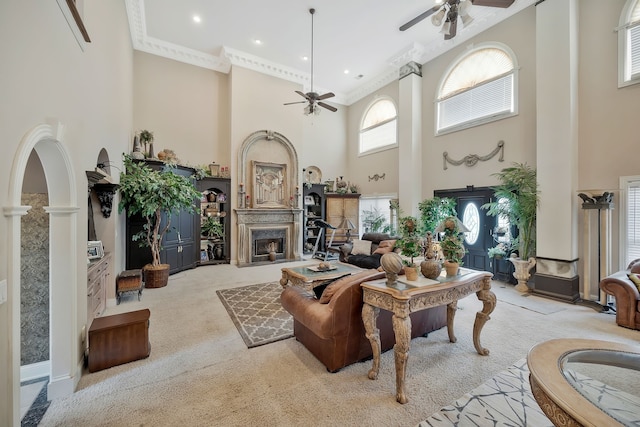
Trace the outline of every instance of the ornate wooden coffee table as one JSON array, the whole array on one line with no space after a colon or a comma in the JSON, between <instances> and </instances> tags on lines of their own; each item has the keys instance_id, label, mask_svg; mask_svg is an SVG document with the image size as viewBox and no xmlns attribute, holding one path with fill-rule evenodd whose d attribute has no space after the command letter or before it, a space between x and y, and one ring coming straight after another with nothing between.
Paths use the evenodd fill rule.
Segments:
<instances>
[{"instance_id":1,"label":"ornate wooden coffee table","mask_svg":"<svg viewBox=\"0 0 640 427\"><path fill-rule=\"evenodd\" d=\"M457 309L457 301L475 292L478 299L483 302L483 310L477 313L473 329L473 340L475 348L480 355L489 355L489 350L480 345L480 332L496 305L496 298L491 289L492 273L461 269L459 275L451 277L440 276L436 281L421 277L415 282L405 282L401 279L390 284L384 281L362 283L364 301L362 315L367 337L371 342L373 354L373 364L367 376L374 381L378 377L381 349L379 331L375 324L380 308L393 312L393 326L396 343L394 347L396 372L396 400L403 404L408 402L405 389L406 366L409 352L411 336L411 324L410 313L447 304L447 328L450 342L457 342L453 328L455 313Z\"/></svg>"},{"instance_id":2,"label":"ornate wooden coffee table","mask_svg":"<svg viewBox=\"0 0 640 427\"><path fill-rule=\"evenodd\" d=\"M349 274L354 274L364 270L360 268L346 263L331 263L334 269L326 271L318 271L315 269L319 263L314 263L298 267L290 268L282 268L282 277L280 281L281 286L285 288L289 282L293 285L303 287L310 291L316 283L326 280Z\"/></svg>"}]
</instances>

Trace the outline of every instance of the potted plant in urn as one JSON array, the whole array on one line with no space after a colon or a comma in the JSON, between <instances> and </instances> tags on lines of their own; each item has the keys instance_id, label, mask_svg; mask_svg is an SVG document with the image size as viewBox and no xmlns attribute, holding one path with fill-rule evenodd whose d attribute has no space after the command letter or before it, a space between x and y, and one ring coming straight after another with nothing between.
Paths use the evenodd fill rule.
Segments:
<instances>
[{"instance_id":1,"label":"potted plant in urn","mask_svg":"<svg viewBox=\"0 0 640 427\"><path fill-rule=\"evenodd\" d=\"M539 194L536 176L536 170L524 163L516 163L511 167L505 168L493 175L500 181L500 185L493 187L495 197L493 201L482 206L482 208L487 210L487 215L506 218L510 224L516 227L518 236L511 243L517 250L519 257L512 253L509 259L514 265L516 270L514 276L518 281L516 289L522 292L528 292L527 280L530 276L529 271L536 265L535 254L536 220L537 209L539 202Z\"/></svg>"},{"instance_id":2,"label":"potted plant in urn","mask_svg":"<svg viewBox=\"0 0 640 427\"><path fill-rule=\"evenodd\" d=\"M457 217L449 216L442 221L435 231L444 234L440 242L440 246L444 259L444 266L448 276L453 276L457 275L459 267L463 262L463 258L466 253L466 249L464 243L463 233L467 229L460 222Z\"/></svg>"},{"instance_id":3,"label":"potted plant in urn","mask_svg":"<svg viewBox=\"0 0 640 427\"><path fill-rule=\"evenodd\" d=\"M399 219L399 230L400 239L396 241L396 247L400 249L402 255L406 257L403 261L406 278L410 281L415 281L418 277L418 267L414 261L414 258L420 256L422 252L422 243L418 233L418 223L416 217L408 216Z\"/></svg>"},{"instance_id":4,"label":"potted plant in urn","mask_svg":"<svg viewBox=\"0 0 640 427\"><path fill-rule=\"evenodd\" d=\"M119 213L126 209L128 216L140 215L145 221L143 230L131 237L135 241L139 241L141 246L149 246L152 256L152 262L144 267L145 287L157 287L166 286L169 273L169 264L161 264L160 255L164 235L171 228L171 213L183 210L195 212L194 201L202 196L189 177L179 175L172 172L171 167L167 166L162 170L154 170L142 161L137 161L125 154L124 159L125 171L120 174L119 190L121 198L119 205ZM163 216L167 219L165 223L160 224Z\"/></svg>"}]
</instances>

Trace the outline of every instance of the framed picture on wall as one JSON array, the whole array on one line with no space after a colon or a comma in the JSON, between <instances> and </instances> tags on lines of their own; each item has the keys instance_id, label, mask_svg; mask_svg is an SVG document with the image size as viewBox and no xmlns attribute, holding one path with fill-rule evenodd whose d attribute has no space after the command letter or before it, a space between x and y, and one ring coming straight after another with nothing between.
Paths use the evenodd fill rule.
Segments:
<instances>
[{"instance_id":1,"label":"framed picture on wall","mask_svg":"<svg viewBox=\"0 0 640 427\"><path fill-rule=\"evenodd\" d=\"M88 241L88 247L87 252L88 258L89 260L98 259L102 258L104 255L104 250L103 245L101 241Z\"/></svg>"},{"instance_id":2,"label":"framed picture on wall","mask_svg":"<svg viewBox=\"0 0 640 427\"><path fill-rule=\"evenodd\" d=\"M315 203L313 196L309 195L305 196L304 197L304 204L307 205L314 205Z\"/></svg>"}]
</instances>

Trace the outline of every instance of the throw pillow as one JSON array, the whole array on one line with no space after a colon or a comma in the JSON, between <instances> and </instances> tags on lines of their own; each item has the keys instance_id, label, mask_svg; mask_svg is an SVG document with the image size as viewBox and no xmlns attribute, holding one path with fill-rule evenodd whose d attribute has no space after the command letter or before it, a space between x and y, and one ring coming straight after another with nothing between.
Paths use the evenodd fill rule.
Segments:
<instances>
[{"instance_id":1,"label":"throw pillow","mask_svg":"<svg viewBox=\"0 0 640 427\"><path fill-rule=\"evenodd\" d=\"M396 240L384 240L379 243L378 248L372 253L377 254L384 254L393 251Z\"/></svg>"},{"instance_id":2,"label":"throw pillow","mask_svg":"<svg viewBox=\"0 0 640 427\"><path fill-rule=\"evenodd\" d=\"M640 276L637 274L632 273L628 273L628 278L635 284L639 291L640 291Z\"/></svg>"},{"instance_id":3,"label":"throw pillow","mask_svg":"<svg viewBox=\"0 0 640 427\"><path fill-rule=\"evenodd\" d=\"M337 280L343 277L345 275L330 279L322 282L313 288L313 291L316 297L316 299L320 299L322 295L328 286Z\"/></svg>"},{"instance_id":4,"label":"throw pillow","mask_svg":"<svg viewBox=\"0 0 640 427\"><path fill-rule=\"evenodd\" d=\"M319 304L325 304L329 303L334 294L340 289L341 285L346 282L338 280L350 276L352 274L346 274L335 279L332 279L332 283L327 286L319 299ZM347 280L348 283L348 279Z\"/></svg>"},{"instance_id":5,"label":"throw pillow","mask_svg":"<svg viewBox=\"0 0 640 427\"><path fill-rule=\"evenodd\" d=\"M371 253L371 246L372 242L367 240L360 240L358 239L353 241L353 245L351 253L353 255L370 255Z\"/></svg>"}]
</instances>

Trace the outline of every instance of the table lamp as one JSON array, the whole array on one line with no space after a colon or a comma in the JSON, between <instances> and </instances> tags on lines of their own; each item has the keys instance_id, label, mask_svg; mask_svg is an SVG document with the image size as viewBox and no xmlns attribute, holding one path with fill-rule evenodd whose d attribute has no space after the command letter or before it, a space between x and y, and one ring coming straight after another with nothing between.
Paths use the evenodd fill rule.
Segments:
<instances>
[{"instance_id":1,"label":"table lamp","mask_svg":"<svg viewBox=\"0 0 640 427\"><path fill-rule=\"evenodd\" d=\"M351 243L351 239L350 230L352 229L356 230L356 227L351 220L345 217L344 217L338 228L345 229L346 229L346 235L347 239L346 241L347 243Z\"/></svg>"}]
</instances>

